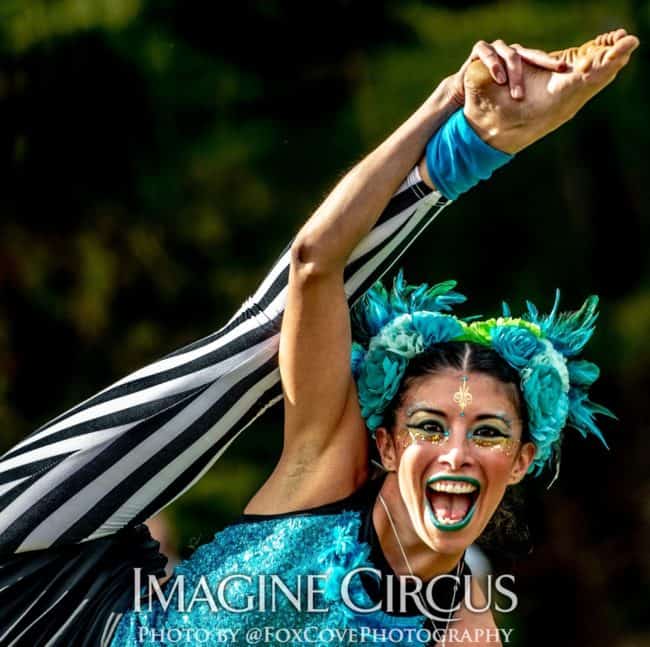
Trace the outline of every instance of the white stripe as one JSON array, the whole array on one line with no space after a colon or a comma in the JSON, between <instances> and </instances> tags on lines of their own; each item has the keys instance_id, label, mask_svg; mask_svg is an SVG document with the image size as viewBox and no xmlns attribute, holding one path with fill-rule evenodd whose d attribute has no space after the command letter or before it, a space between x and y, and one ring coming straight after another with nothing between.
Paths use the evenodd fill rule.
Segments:
<instances>
[{"instance_id":1,"label":"white stripe","mask_svg":"<svg viewBox=\"0 0 650 647\"><path fill-rule=\"evenodd\" d=\"M218 398L225 393L241 379L259 367L273 355L277 346L277 341L274 337L267 346L266 352L259 351L247 361L241 363L239 367L216 382L174 417L145 439L80 490L71 495L69 499L31 531L15 552L20 552L31 549L35 546L46 546L52 543L80 518L86 514L99 500L118 484L123 482L147 460L171 442L210 408ZM24 497L32 490L27 490L17 501L28 498L34 501L33 497ZM163 482L158 473L152 481ZM210 436L209 442L215 442Z\"/></svg>"},{"instance_id":2,"label":"white stripe","mask_svg":"<svg viewBox=\"0 0 650 647\"><path fill-rule=\"evenodd\" d=\"M214 463L239 436L240 434L252 424L271 407L283 399L283 394L280 394L272 399L244 426L238 431L218 453L214 461L210 461L183 490L177 494L168 502L167 502L152 514L151 513L150 518L155 516L171 503L177 499L188 490L212 467ZM278 373L277 382L280 379Z\"/></svg>"},{"instance_id":3,"label":"white stripe","mask_svg":"<svg viewBox=\"0 0 650 647\"><path fill-rule=\"evenodd\" d=\"M0 472L25 465L46 458L90 448L96 444L105 442L119 435L134 426L135 422L115 427L110 429L87 433L37 448L6 460L0 464Z\"/></svg>"},{"instance_id":4,"label":"white stripe","mask_svg":"<svg viewBox=\"0 0 650 647\"><path fill-rule=\"evenodd\" d=\"M68 456L42 476L12 502L1 511L0 518L0 533L6 530L39 501L47 495L64 480L73 474L78 472L95 458L111 441L109 440L90 449ZM46 542L40 545L31 546L26 550L34 550L47 548L53 542Z\"/></svg>"},{"instance_id":5,"label":"white stripe","mask_svg":"<svg viewBox=\"0 0 650 647\"><path fill-rule=\"evenodd\" d=\"M278 276L290 265L291 252L290 247L280 258L262 282L251 298L253 302L258 303L263 299L272 285L277 280Z\"/></svg>"},{"instance_id":6,"label":"white stripe","mask_svg":"<svg viewBox=\"0 0 650 647\"><path fill-rule=\"evenodd\" d=\"M100 647L108 647L112 641L113 636L118 625L120 621L124 614L122 613L116 613L110 624L110 627L106 635L102 637L102 639Z\"/></svg>"},{"instance_id":7,"label":"white stripe","mask_svg":"<svg viewBox=\"0 0 650 647\"><path fill-rule=\"evenodd\" d=\"M113 386L122 384L188 363L257 328L262 324L274 319L278 313L272 306L268 306L263 310L253 314L235 328L213 342L179 355L175 355L158 361L143 368L116 382ZM244 305L253 303L257 304L261 301L277 276L288 267L290 260L290 251L287 251L267 276L253 296L246 301ZM243 306L230 321L243 311Z\"/></svg>"},{"instance_id":8,"label":"white stripe","mask_svg":"<svg viewBox=\"0 0 650 647\"><path fill-rule=\"evenodd\" d=\"M263 393L277 383L280 379L279 369L275 369L246 392L241 397L214 426L168 464L152 479L146 483L136 492L108 519L88 539L94 539L111 534L124 525L154 500L165 488L185 471L191 464L209 451L241 418L255 403ZM175 495L174 500L193 485L218 459L234 439L223 446L194 479L180 492ZM246 426L251 425L252 419ZM208 398L210 402L215 398Z\"/></svg>"},{"instance_id":9,"label":"white stripe","mask_svg":"<svg viewBox=\"0 0 650 647\"><path fill-rule=\"evenodd\" d=\"M407 221L411 217L417 207L413 204L412 206L397 214L371 231L354 249L349 258L349 263L354 261L378 247Z\"/></svg>"},{"instance_id":10,"label":"white stripe","mask_svg":"<svg viewBox=\"0 0 650 647\"><path fill-rule=\"evenodd\" d=\"M0 485L0 497L6 493L22 482L29 478L32 475L28 475L28 476L20 478L16 480Z\"/></svg>"},{"instance_id":11,"label":"white stripe","mask_svg":"<svg viewBox=\"0 0 650 647\"><path fill-rule=\"evenodd\" d=\"M245 320L235 328L217 339L205 345L180 355L177 355L163 359L133 373L114 384L114 387L123 384L164 371L172 369L186 364L222 347L228 343L242 336L259 328L261 323L258 317L251 316Z\"/></svg>"},{"instance_id":12,"label":"white stripe","mask_svg":"<svg viewBox=\"0 0 650 647\"><path fill-rule=\"evenodd\" d=\"M419 170L419 166L416 164L406 178L402 183L395 194L398 195L411 186L415 185L421 181L421 176Z\"/></svg>"},{"instance_id":13,"label":"white stripe","mask_svg":"<svg viewBox=\"0 0 650 647\"><path fill-rule=\"evenodd\" d=\"M84 599L81 603L69 617L66 621L61 627L50 639L45 645L44 647L49 647L55 644L58 638L65 630L84 607L88 603L88 599Z\"/></svg>"},{"instance_id":14,"label":"white stripe","mask_svg":"<svg viewBox=\"0 0 650 647\"><path fill-rule=\"evenodd\" d=\"M106 644L106 637L113 620L113 619L116 614L112 611L107 620L105 621L104 626L100 640L100 647L104 647Z\"/></svg>"},{"instance_id":15,"label":"white stripe","mask_svg":"<svg viewBox=\"0 0 650 647\"><path fill-rule=\"evenodd\" d=\"M417 227L423 218L435 204L440 196L437 192L433 192L420 202L401 231L382 249L380 253L373 257L348 280L345 284L345 292L348 298L355 293L373 272L377 266L381 264L402 242ZM440 209L433 216L429 222L442 210ZM395 262L403 255L401 254L396 258Z\"/></svg>"}]
</instances>

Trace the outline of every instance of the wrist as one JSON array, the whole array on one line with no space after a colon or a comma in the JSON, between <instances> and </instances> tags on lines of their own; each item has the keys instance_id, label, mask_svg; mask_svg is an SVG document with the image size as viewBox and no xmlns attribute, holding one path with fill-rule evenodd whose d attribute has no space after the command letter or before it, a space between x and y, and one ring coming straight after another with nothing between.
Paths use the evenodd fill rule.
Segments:
<instances>
[{"instance_id":1,"label":"wrist","mask_svg":"<svg viewBox=\"0 0 650 647\"><path fill-rule=\"evenodd\" d=\"M469 124L482 141L496 149L509 154L514 154L522 148L517 146L518 136L517 134L518 130L517 126L505 127L503 125L492 110L479 113L469 110L465 106L464 114Z\"/></svg>"},{"instance_id":2,"label":"wrist","mask_svg":"<svg viewBox=\"0 0 650 647\"><path fill-rule=\"evenodd\" d=\"M522 122L512 123L506 126L492 114L484 115L468 114L468 110L464 110L464 114L468 122L483 142L498 150L511 155L518 153L545 134L542 129L526 125Z\"/></svg>"},{"instance_id":3,"label":"wrist","mask_svg":"<svg viewBox=\"0 0 650 647\"><path fill-rule=\"evenodd\" d=\"M460 108L462 108L464 103L462 95L458 93L454 75L442 80L431 95L425 101L422 107L431 117L438 118L439 122L436 124L436 128Z\"/></svg>"},{"instance_id":4,"label":"wrist","mask_svg":"<svg viewBox=\"0 0 650 647\"><path fill-rule=\"evenodd\" d=\"M427 145L425 159L428 172L427 184L435 186L445 198L453 200L482 180L489 178L493 172L512 159L512 155L484 141L466 117L463 110L458 109L446 123L436 132Z\"/></svg>"}]
</instances>

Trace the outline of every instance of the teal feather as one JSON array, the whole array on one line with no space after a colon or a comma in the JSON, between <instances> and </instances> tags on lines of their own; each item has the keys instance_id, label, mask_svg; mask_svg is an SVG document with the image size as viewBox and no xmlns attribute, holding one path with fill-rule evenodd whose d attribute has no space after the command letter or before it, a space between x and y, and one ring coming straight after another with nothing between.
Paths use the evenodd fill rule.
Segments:
<instances>
[{"instance_id":1,"label":"teal feather","mask_svg":"<svg viewBox=\"0 0 650 647\"><path fill-rule=\"evenodd\" d=\"M584 360L575 360L567 362L567 368L569 373L570 383L575 386L588 387L592 385L598 378L600 373L599 367L594 363Z\"/></svg>"},{"instance_id":2,"label":"teal feather","mask_svg":"<svg viewBox=\"0 0 650 647\"><path fill-rule=\"evenodd\" d=\"M539 319L539 314L537 309L535 305L530 301L526 301L526 305L528 310L528 315L529 316L525 317L534 323L537 323Z\"/></svg>"},{"instance_id":3,"label":"teal feather","mask_svg":"<svg viewBox=\"0 0 650 647\"><path fill-rule=\"evenodd\" d=\"M455 304L466 302L466 297L454 290L456 282L452 280L441 282L430 287L425 283L418 285L408 285L404 278L403 271L399 270L394 280L393 287L390 293L386 290L381 281L376 282L355 305L352 309L351 316L354 340L366 347L372 337L376 336L385 325L399 315L421 311L436 312L449 312Z\"/></svg>"},{"instance_id":4,"label":"teal feather","mask_svg":"<svg viewBox=\"0 0 650 647\"><path fill-rule=\"evenodd\" d=\"M609 449L608 445L596 424L595 415L603 415L617 420L616 415L604 406L594 403L589 400L586 392L582 389L572 387L569 392L569 399L570 403L569 414L567 422L568 425L578 430L584 438L590 433L598 438L605 447Z\"/></svg>"},{"instance_id":5,"label":"teal feather","mask_svg":"<svg viewBox=\"0 0 650 647\"><path fill-rule=\"evenodd\" d=\"M539 325L545 337L551 341L556 349L566 357L572 357L581 352L593 334L598 316L597 309L598 297L594 295L588 297L579 310L572 312L558 313L560 293L557 289L556 298L551 312L547 315L540 315L536 307L531 302L527 302L528 312L525 318L533 323Z\"/></svg>"}]
</instances>

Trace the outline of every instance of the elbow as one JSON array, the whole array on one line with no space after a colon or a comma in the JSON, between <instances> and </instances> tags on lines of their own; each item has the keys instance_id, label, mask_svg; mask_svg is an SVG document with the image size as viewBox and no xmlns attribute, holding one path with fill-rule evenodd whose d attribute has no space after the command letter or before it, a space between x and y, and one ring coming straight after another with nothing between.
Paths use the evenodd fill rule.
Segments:
<instances>
[{"instance_id":1,"label":"elbow","mask_svg":"<svg viewBox=\"0 0 650 647\"><path fill-rule=\"evenodd\" d=\"M330 274L335 271L334 265L318 244L312 241L307 237L299 234L291 245L291 262L292 268L296 277L302 279L312 279L324 276Z\"/></svg>"}]
</instances>

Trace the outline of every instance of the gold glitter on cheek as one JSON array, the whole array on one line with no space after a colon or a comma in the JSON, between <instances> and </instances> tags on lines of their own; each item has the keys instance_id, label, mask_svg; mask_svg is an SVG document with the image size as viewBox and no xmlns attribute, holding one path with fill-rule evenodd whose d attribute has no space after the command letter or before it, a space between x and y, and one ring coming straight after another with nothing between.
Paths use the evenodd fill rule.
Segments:
<instances>
[{"instance_id":1,"label":"gold glitter on cheek","mask_svg":"<svg viewBox=\"0 0 650 647\"><path fill-rule=\"evenodd\" d=\"M498 451L503 453L507 456L513 456L520 442L521 441L510 438L505 438L502 437L498 438L474 438L473 441L478 448L485 449L492 451Z\"/></svg>"},{"instance_id":2,"label":"gold glitter on cheek","mask_svg":"<svg viewBox=\"0 0 650 647\"><path fill-rule=\"evenodd\" d=\"M404 449L408 447L415 442L415 438L413 438L411 432L407 429L403 429L398 432L398 438L397 438L400 443L402 448Z\"/></svg>"}]
</instances>

